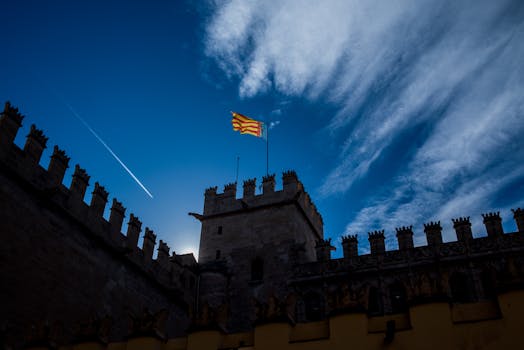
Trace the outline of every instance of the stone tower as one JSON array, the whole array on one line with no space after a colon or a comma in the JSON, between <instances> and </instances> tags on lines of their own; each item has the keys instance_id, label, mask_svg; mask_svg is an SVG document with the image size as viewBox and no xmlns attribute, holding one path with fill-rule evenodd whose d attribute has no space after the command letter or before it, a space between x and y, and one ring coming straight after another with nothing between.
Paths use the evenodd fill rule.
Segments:
<instances>
[{"instance_id":1,"label":"stone tower","mask_svg":"<svg viewBox=\"0 0 524 350\"><path fill-rule=\"evenodd\" d=\"M262 194L255 195L255 180L249 180L244 183L242 197L237 199L235 183L226 185L223 192L218 195L216 187L206 189L203 215L194 214L202 223L199 257L199 263L201 267L200 296L199 304L216 309L226 304L228 311L228 321L221 324L231 331L250 329L255 318L255 304L264 305L270 297L283 302L287 294L287 280L294 264L316 261L315 243L323 238L323 223L321 217L294 171L283 173L283 190L275 191L275 175L263 177Z\"/></svg>"}]
</instances>

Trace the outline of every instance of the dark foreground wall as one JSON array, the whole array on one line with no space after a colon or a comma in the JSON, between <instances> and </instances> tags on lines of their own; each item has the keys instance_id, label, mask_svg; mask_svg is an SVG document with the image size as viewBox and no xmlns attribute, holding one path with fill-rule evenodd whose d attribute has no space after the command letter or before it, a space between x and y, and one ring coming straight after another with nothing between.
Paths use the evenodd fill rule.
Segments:
<instances>
[{"instance_id":1,"label":"dark foreground wall","mask_svg":"<svg viewBox=\"0 0 524 350\"><path fill-rule=\"evenodd\" d=\"M127 237L120 233L125 209L117 202L113 204L112 217L109 222L102 217L107 199L107 192L97 184L93 201L89 206L83 200L86 186L80 186L89 178L82 169L76 168L74 181L69 189L62 185L63 172L58 165L69 160L56 148L49 169L43 169L38 163L46 138L33 127L24 151L12 143L14 136L12 130L22 118L15 109L7 105L0 118L0 326L7 344L20 345L32 333L33 340L39 340L38 329L49 328L49 333L43 338L52 338L61 344L74 342L85 337L105 338L115 342L135 333L155 331L158 336L172 337L184 334L189 324L188 311L192 304L193 290L180 283L194 278L191 264L178 256L169 257L167 244L161 242L157 259L152 259L156 236L147 228L144 246L140 249L136 245L142 224L132 214Z\"/></svg>"}]
</instances>

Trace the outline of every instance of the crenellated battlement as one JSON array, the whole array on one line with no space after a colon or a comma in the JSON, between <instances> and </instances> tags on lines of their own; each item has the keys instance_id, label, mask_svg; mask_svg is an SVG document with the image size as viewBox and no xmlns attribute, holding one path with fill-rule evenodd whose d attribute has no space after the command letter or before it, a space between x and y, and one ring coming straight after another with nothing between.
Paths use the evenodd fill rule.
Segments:
<instances>
[{"instance_id":1,"label":"crenellated battlement","mask_svg":"<svg viewBox=\"0 0 524 350\"><path fill-rule=\"evenodd\" d=\"M339 276L338 274L355 273L374 271L378 268L382 271L395 271L400 267L406 267L429 266L438 261L441 266L451 266L459 261L479 261L485 257L500 256L520 255L524 254L524 232L520 231L507 233L490 234L491 227L489 221L485 223L487 236L472 238L468 240L460 239L449 242L442 242L442 229L440 221L424 223L423 228L428 240L428 245L415 247L405 245L402 241L404 235L411 238L413 234L413 226L403 226L395 229L399 245L399 250L386 250L383 244L387 235L384 230L377 230L367 233L370 244L370 252L366 254L358 254L358 235L347 235L340 237L344 253L343 258L333 259L320 259L316 262L301 264L296 267L295 276L296 281L319 279L324 275ZM471 227L470 217L452 218L451 223ZM482 214L483 220L487 219L502 220L499 212ZM519 212L519 209L512 209L512 213ZM466 266L463 262L461 266Z\"/></svg>"},{"instance_id":2,"label":"crenellated battlement","mask_svg":"<svg viewBox=\"0 0 524 350\"><path fill-rule=\"evenodd\" d=\"M346 258L353 258L358 256L358 236L359 235L356 234L352 235L344 235L341 237L342 241L343 255Z\"/></svg>"},{"instance_id":3,"label":"crenellated battlement","mask_svg":"<svg viewBox=\"0 0 524 350\"><path fill-rule=\"evenodd\" d=\"M24 117L19 111L19 109L12 106L10 102L8 100L6 103L5 101L4 109L0 116L0 117L5 118L9 120L11 120L18 124L18 126L22 127L22 121Z\"/></svg>"},{"instance_id":4,"label":"crenellated battlement","mask_svg":"<svg viewBox=\"0 0 524 350\"><path fill-rule=\"evenodd\" d=\"M320 239L316 241L316 247L330 247L331 245L331 238L327 238L329 239Z\"/></svg>"},{"instance_id":5,"label":"crenellated battlement","mask_svg":"<svg viewBox=\"0 0 524 350\"><path fill-rule=\"evenodd\" d=\"M327 238L329 239L320 239L316 241L315 247L317 259L317 261L326 261L330 259L330 251L336 249L332 246L331 242L331 238Z\"/></svg>"},{"instance_id":6,"label":"crenellated battlement","mask_svg":"<svg viewBox=\"0 0 524 350\"><path fill-rule=\"evenodd\" d=\"M32 124L30 130L29 134L27 135L26 142L24 147L24 151L28 156L35 163L39 163L43 152L47 145L48 138L43 134L43 131L36 128L35 124Z\"/></svg>"},{"instance_id":7,"label":"crenellated battlement","mask_svg":"<svg viewBox=\"0 0 524 350\"><path fill-rule=\"evenodd\" d=\"M496 219L500 219L500 213L499 211L497 212L490 212L483 214L481 214L484 219L485 220Z\"/></svg>"},{"instance_id":8,"label":"crenellated battlement","mask_svg":"<svg viewBox=\"0 0 524 350\"><path fill-rule=\"evenodd\" d=\"M342 243L358 242L358 235L356 234L352 235L344 235L341 237L342 241Z\"/></svg>"},{"instance_id":9,"label":"crenellated battlement","mask_svg":"<svg viewBox=\"0 0 524 350\"><path fill-rule=\"evenodd\" d=\"M518 208L514 210L512 209L513 216L516 222L518 231L520 232L524 232L524 210L520 209L522 208Z\"/></svg>"},{"instance_id":10,"label":"crenellated battlement","mask_svg":"<svg viewBox=\"0 0 524 350\"><path fill-rule=\"evenodd\" d=\"M446 251L456 251L462 254L468 249L482 249L483 246L490 249L495 246L508 247L512 245L516 245L524 249L524 236L520 230L514 233L504 234L502 227L502 219L499 212L493 212L489 213L481 214L486 229L487 237L483 237L464 239L464 228L471 233L471 226L470 217L464 217L454 218L451 220L456 231L457 241L451 242L443 243L442 238L442 227L439 221L424 223L423 228L427 238L427 246L413 247L413 226L403 226L395 229L399 250L386 251L384 244L386 235L385 230L376 230L368 233L368 237L370 244L370 256L388 254L390 257L396 254L402 254L402 251L409 250L413 252L422 251L429 252L426 248L433 247L437 247L441 250ZM354 257L358 256L358 235L341 235L341 241L344 252L344 258ZM522 210L519 208L512 209L517 226L521 217L515 213L521 214ZM369 255L361 255L364 257Z\"/></svg>"},{"instance_id":11,"label":"crenellated battlement","mask_svg":"<svg viewBox=\"0 0 524 350\"><path fill-rule=\"evenodd\" d=\"M322 237L323 227L323 221L321 216L308 193L306 192L295 171L290 170L282 173L282 190L276 190L276 176L273 174L262 177L262 193L256 194L257 183L255 179L249 179L243 182L243 192L241 198L236 198L237 190L237 183L230 183L225 185L222 193L217 192L218 186L205 189L205 197L203 219L215 216L228 214L239 211L246 210L255 210L274 205L281 205L294 204L298 205L301 210L315 228L321 238Z\"/></svg>"},{"instance_id":12,"label":"crenellated battlement","mask_svg":"<svg viewBox=\"0 0 524 350\"><path fill-rule=\"evenodd\" d=\"M466 217L453 218L452 221L454 225L469 225L470 223L470 216Z\"/></svg>"},{"instance_id":13,"label":"crenellated battlement","mask_svg":"<svg viewBox=\"0 0 524 350\"><path fill-rule=\"evenodd\" d=\"M442 228L440 224L440 221L435 222L431 221L428 223L424 223L423 225L425 229L426 230L433 229L437 229L441 230Z\"/></svg>"},{"instance_id":14,"label":"crenellated battlement","mask_svg":"<svg viewBox=\"0 0 524 350\"><path fill-rule=\"evenodd\" d=\"M26 138L28 138L32 139L39 143L41 146L45 148L47 143L48 139L43 133L43 131L39 129L37 129L35 124L31 124L30 131Z\"/></svg>"},{"instance_id":15,"label":"crenellated battlement","mask_svg":"<svg viewBox=\"0 0 524 350\"><path fill-rule=\"evenodd\" d=\"M406 250L410 249L414 247L413 238L413 233L412 226L403 226L399 228L394 229L396 230L396 234L398 241L400 251L401 250Z\"/></svg>"},{"instance_id":16,"label":"crenellated battlement","mask_svg":"<svg viewBox=\"0 0 524 350\"><path fill-rule=\"evenodd\" d=\"M374 231L368 232L368 237L372 239L379 239L384 238L385 230L376 230Z\"/></svg>"},{"instance_id":17,"label":"crenellated battlement","mask_svg":"<svg viewBox=\"0 0 524 350\"><path fill-rule=\"evenodd\" d=\"M472 239L472 232L471 227L470 218L469 216L467 217L461 217L454 219L452 219L453 225L454 228L456 232L457 238L460 241L467 241Z\"/></svg>"},{"instance_id":18,"label":"crenellated battlement","mask_svg":"<svg viewBox=\"0 0 524 350\"><path fill-rule=\"evenodd\" d=\"M377 254L381 254L385 252L385 231L383 230L374 230L376 231L368 232L368 239L370 244L370 248L371 254L375 255Z\"/></svg>"},{"instance_id":19,"label":"crenellated battlement","mask_svg":"<svg viewBox=\"0 0 524 350\"><path fill-rule=\"evenodd\" d=\"M483 220L483 222L486 228L488 236L497 236L503 234L502 220L500 216L500 212L489 212L491 213L482 214Z\"/></svg>"},{"instance_id":20,"label":"crenellated battlement","mask_svg":"<svg viewBox=\"0 0 524 350\"><path fill-rule=\"evenodd\" d=\"M22 125L23 115L7 101L0 117L0 175L4 176L14 183L19 183L41 197L42 204L59 208L65 218L69 218L83 227L86 232L116 254L120 254L129 263L141 269L152 278L166 285L179 285L178 279L169 280L168 273L174 268L169 256L169 247L161 239L157 259L152 259L157 236L146 226L143 246L139 249L138 242L142 224L135 214L130 214L126 236L121 233L126 209L117 199L113 197L109 220L103 217L110 193L99 182L95 182L90 204L85 203L85 195L91 178L85 169L76 164L69 189L63 185L64 176L70 160L65 151L54 145L48 168L44 169L39 163L49 138L33 124L30 128L24 148L20 149L13 141ZM225 192L229 194L236 189L236 184L226 185ZM216 194L216 187L206 190L206 195ZM152 269L153 265L160 265L162 269Z\"/></svg>"}]
</instances>

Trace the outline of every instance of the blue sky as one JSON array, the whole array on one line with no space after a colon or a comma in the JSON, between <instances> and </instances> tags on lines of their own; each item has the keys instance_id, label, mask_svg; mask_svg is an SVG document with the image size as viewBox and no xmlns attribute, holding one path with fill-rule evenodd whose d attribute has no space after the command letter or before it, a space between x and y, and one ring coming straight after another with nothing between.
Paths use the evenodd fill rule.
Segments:
<instances>
[{"instance_id":1,"label":"blue sky","mask_svg":"<svg viewBox=\"0 0 524 350\"><path fill-rule=\"evenodd\" d=\"M333 256L341 256L339 238L343 233L359 234L360 251L367 252L367 231L386 229L388 248L395 249L394 227L414 225L415 245L425 244L422 223L440 219L444 228L444 240L455 240L450 218L471 215L475 235L484 235L480 213L500 209L506 231L515 231L510 208L523 207L524 177L524 2L520 1L365 1L146 1L20 1L2 3L3 28L0 37L0 100L10 100L27 118L16 142L22 145L30 124L35 123L50 139L41 164L47 166L53 144L61 146L73 159L64 183L69 186L73 165L79 163L91 176L90 192L97 180L132 213L180 254L198 248L200 224L186 213L202 211L204 188L235 181L236 157L240 157L239 181L265 175L265 144L261 139L232 132L229 111L233 110L277 125L271 130L270 171L278 176L287 169L295 169L324 217L326 237L332 237L338 248ZM151 199L71 112L68 105L98 133L155 197Z\"/></svg>"}]
</instances>

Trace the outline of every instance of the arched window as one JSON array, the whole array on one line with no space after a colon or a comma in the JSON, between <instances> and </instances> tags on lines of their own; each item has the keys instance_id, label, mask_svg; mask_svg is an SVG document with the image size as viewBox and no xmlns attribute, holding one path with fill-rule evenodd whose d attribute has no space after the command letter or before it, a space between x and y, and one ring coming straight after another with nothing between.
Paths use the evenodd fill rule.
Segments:
<instances>
[{"instance_id":1,"label":"arched window","mask_svg":"<svg viewBox=\"0 0 524 350\"><path fill-rule=\"evenodd\" d=\"M312 292L308 292L304 297L305 317L307 321L317 321L323 319L323 302L322 298L318 293Z\"/></svg>"},{"instance_id":2,"label":"arched window","mask_svg":"<svg viewBox=\"0 0 524 350\"><path fill-rule=\"evenodd\" d=\"M476 297L472 279L468 274L461 272L454 272L450 277L449 281L449 285L451 296L453 302L462 303L470 302L475 301Z\"/></svg>"},{"instance_id":3,"label":"arched window","mask_svg":"<svg viewBox=\"0 0 524 350\"><path fill-rule=\"evenodd\" d=\"M263 261L259 256L252 261L251 266L251 280L254 281L259 281L263 280L264 270L264 266Z\"/></svg>"},{"instance_id":4,"label":"arched window","mask_svg":"<svg viewBox=\"0 0 524 350\"><path fill-rule=\"evenodd\" d=\"M371 286L368 291L368 311L369 315L379 315L383 313L383 309L382 300L378 288Z\"/></svg>"},{"instance_id":5,"label":"arched window","mask_svg":"<svg viewBox=\"0 0 524 350\"><path fill-rule=\"evenodd\" d=\"M395 281L394 283L390 285L389 290L389 297L391 309L391 313L405 313L408 309L405 289L403 284L399 281Z\"/></svg>"}]
</instances>

